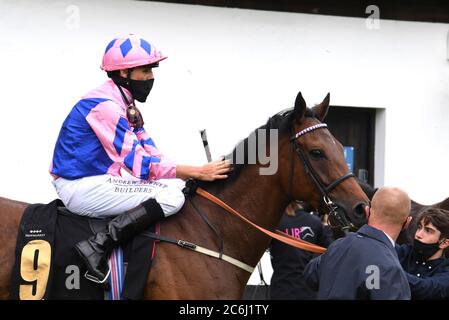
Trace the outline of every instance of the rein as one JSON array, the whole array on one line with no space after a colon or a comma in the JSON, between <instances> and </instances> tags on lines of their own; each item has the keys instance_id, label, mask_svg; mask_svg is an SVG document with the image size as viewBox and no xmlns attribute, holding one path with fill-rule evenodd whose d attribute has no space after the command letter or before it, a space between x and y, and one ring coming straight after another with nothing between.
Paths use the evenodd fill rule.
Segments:
<instances>
[{"instance_id":1,"label":"rein","mask_svg":"<svg viewBox=\"0 0 449 320\"><path fill-rule=\"evenodd\" d=\"M315 130L323 128L327 128L327 124L321 123L298 132L289 139L292 144L292 148L303 162L306 172L310 177L319 190L323 197L323 201L327 205L330 215L335 217L341 225L343 230L348 229L353 225L346 219L345 214L338 210L339 206L331 200L330 194L335 187L347 179L355 176L350 172L345 174L334 181L327 186L324 185L319 176L312 166L309 160L297 139L306 134ZM189 195L193 192L214 203L235 216L272 238L296 248L320 254L326 252L326 248L310 243L301 239L298 239L278 230L274 232L268 230L254 223L242 215L236 210L218 198L202 188L187 184L184 193ZM228 262L251 273L254 268L238 260L223 254L223 241L220 236L220 251L216 252L186 241L180 240L171 240L160 236L152 235L153 238L164 241L176 244L182 247L203 253ZM218 231L210 223L199 211L197 207L191 202L194 208L211 229L218 235ZM290 187L292 187L292 178L294 170L293 152L292 151L291 165Z\"/></svg>"},{"instance_id":2,"label":"rein","mask_svg":"<svg viewBox=\"0 0 449 320\"><path fill-rule=\"evenodd\" d=\"M344 214L339 211L339 206L333 202L330 197L330 194L335 187L344 181L349 178L354 177L353 173L350 172L338 178L327 186L325 186L312 166L304 151L298 142L297 139L308 133L318 129L327 128L327 124L322 123L308 127L302 130L293 135L290 139L292 143L294 150L302 161L304 165L306 172L312 179L312 180L319 190L323 197L323 201L327 206L329 210L329 214L333 216L337 219L344 229L349 229L352 225L347 219ZM270 237L296 248L305 250L316 253L324 253L327 249L300 239L295 238L281 231L277 230L273 232L259 226L240 214L240 213L218 198L200 187L194 189L196 193L206 199L216 204L227 211ZM292 170L290 180L290 185L292 184L293 166L293 158L292 161Z\"/></svg>"},{"instance_id":3,"label":"rein","mask_svg":"<svg viewBox=\"0 0 449 320\"><path fill-rule=\"evenodd\" d=\"M259 226L240 214L240 213L212 194L199 187L196 189L196 193L206 199L216 204L235 216L239 218L267 235L277 240L297 248L317 253L323 253L327 250L324 248L300 239L295 238L281 231L277 230L274 232L265 229Z\"/></svg>"}]
</instances>

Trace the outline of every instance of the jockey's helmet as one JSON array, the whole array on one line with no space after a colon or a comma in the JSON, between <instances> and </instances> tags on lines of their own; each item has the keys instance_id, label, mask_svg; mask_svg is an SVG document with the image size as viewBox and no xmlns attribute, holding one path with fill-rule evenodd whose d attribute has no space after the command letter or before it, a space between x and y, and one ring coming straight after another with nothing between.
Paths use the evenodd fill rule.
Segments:
<instances>
[{"instance_id":1,"label":"jockey's helmet","mask_svg":"<svg viewBox=\"0 0 449 320\"><path fill-rule=\"evenodd\" d=\"M105 71L112 71L126 69L141 66L155 64L167 58L167 56L163 56L151 43L134 34L130 34L125 36L114 39L107 46L102 61L101 69Z\"/></svg>"}]
</instances>

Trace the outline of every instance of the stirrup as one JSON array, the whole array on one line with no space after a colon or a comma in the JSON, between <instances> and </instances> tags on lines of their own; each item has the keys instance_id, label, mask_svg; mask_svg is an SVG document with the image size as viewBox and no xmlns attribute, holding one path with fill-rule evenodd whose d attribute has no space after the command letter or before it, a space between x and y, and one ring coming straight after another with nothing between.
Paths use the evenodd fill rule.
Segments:
<instances>
[{"instance_id":1,"label":"stirrup","mask_svg":"<svg viewBox=\"0 0 449 320\"><path fill-rule=\"evenodd\" d=\"M89 271L86 271L85 275L84 275L86 279L90 280L91 281L96 283L103 284L108 278L110 274L111 270L112 269L108 267L108 271L104 279L101 280L94 276L90 274L89 275Z\"/></svg>"}]
</instances>

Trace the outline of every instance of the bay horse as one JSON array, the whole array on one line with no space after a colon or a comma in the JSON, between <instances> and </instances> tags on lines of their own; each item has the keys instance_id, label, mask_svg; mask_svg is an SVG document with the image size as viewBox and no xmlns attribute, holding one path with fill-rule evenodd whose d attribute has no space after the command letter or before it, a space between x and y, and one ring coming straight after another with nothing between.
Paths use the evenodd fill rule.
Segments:
<instances>
[{"instance_id":1,"label":"bay horse","mask_svg":"<svg viewBox=\"0 0 449 320\"><path fill-rule=\"evenodd\" d=\"M250 220L262 227L272 231L277 227L282 214L288 203L295 199L305 200L322 212L333 212L329 220L346 228L345 223L358 228L366 222L364 209L369 200L348 169L344 157L343 148L321 121L325 118L329 107L329 93L320 104L308 109L300 91L296 98L294 108L277 114L270 118L267 123L254 131L258 133L274 130L278 133L275 141L277 154L274 158L278 165L277 170L271 174L260 174L267 164L257 159L253 162L247 152L242 162L234 161L232 174L225 180L199 184L201 188L216 196ZM241 299L250 273L229 263L165 242L158 242L152 268L148 276L144 295L144 299ZM223 253L254 268L271 242L271 238L239 220L214 203L196 194L187 198L183 209L176 215L160 222L160 235L173 239L183 239L212 250L218 250L222 246ZM7 199L0 198L0 291L0 298L8 298L11 269L13 265L15 244L20 220L24 210L30 204ZM237 150L243 145L248 153L251 148L246 137L227 158L237 159ZM265 139L258 139L257 146L273 143L267 134ZM205 223L199 212L206 217L212 228Z\"/></svg>"}]
</instances>

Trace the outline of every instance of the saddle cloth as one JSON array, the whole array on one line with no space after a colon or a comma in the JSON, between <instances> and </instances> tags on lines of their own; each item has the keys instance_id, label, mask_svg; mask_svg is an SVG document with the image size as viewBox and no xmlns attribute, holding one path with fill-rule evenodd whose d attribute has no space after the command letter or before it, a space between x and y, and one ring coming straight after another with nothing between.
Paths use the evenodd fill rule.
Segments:
<instances>
[{"instance_id":1,"label":"saddle cloth","mask_svg":"<svg viewBox=\"0 0 449 320\"><path fill-rule=\"evenodd\" d=\"M80 216L70 213L59 199L47 204L32 204L25 211L20 224L16 246L16 258L12 273L10 298L23 300L58 299L92 299L101 300L105 298L104 286L88 280L84 277L86 270L84 264L75 251L74 246L77 242L87 239L96 232L106 230L106 226L109 220L96 219ZM127 266L122 289L121 299L142 299L154 252L155 241L141 233L122 247L124 260ZM148 231L154 232L155 226L151 226Z\"/></svg>"}]
</instances>

